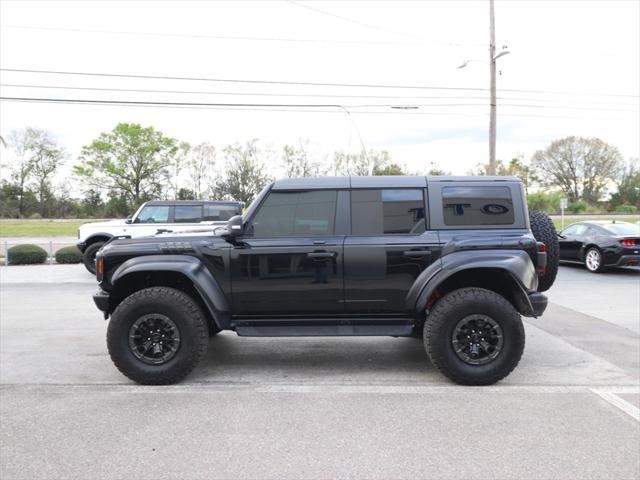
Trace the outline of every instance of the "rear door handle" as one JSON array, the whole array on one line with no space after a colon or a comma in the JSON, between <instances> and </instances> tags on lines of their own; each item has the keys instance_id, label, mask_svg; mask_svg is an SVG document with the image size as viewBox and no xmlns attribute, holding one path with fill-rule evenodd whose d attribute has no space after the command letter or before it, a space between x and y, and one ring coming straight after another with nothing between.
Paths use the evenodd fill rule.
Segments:
<instances>
[{"instance_id":1,"label":"rear door handle","mask_svg":"<svg viewBox=\"0 0 640 480\"><path fill-rule=\"evenodd\" d=\"M403 255L407 257L411 257L415 258L420 257L431 256L431 251L427 250L408 250L410 251L405 251L404 250Z\"/></svg>"},{"instance_id":2,"label":"rear door handle","mask_svg":"<svg viewBox=\"0 0 640 480\"><path fill-rule=\"evenodd\" d=\"M313 252L307 253L307 257L309 258L316 259L329 258L333 258L335 253L331 252L324 252L318 251L320 252Z\"/></svg>"}]
</instances>

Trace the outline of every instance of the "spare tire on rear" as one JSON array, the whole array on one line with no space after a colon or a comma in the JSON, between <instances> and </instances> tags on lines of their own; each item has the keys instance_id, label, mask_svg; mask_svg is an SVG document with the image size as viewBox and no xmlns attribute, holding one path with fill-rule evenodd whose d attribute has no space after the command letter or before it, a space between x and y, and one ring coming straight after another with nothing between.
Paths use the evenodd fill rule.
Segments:
<instances>
[{"instance_id":1,"label":"spare tire on rear","mask_svg":"<svg viewBox=\"0 0 640 480\"><path fill-rule=\"evenodd\" d=\"M538 291L542 292L548 290L553 284L557 274L559 262L559 245L557 233L554 223L546 213L539 211L531 211L529 214L531 229L536 241L545 243L547 248L547 265L545 273L539 273Z\"/></svg>"}]
</instances>

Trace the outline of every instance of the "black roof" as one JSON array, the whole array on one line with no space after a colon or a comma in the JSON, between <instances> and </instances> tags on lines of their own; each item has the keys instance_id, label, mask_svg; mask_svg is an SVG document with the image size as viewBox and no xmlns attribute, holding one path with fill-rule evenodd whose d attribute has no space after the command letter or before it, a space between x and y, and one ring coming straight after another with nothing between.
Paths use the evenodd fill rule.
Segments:
<instances>
[{"instance_id":1,"label":"black roof","mask_svg":"<svg viewBox=\"0 0 640 480\"><path fill-rule=\"evenodd\" d=\"M154 200L152 201L145 202L145 205L177 205L175 204L184 205L209 205L211 204L216 205L243 206L242 202L234 201L203 200Z\"/></svg>"},{"instance_id":2,"label":"black roof","mask_svg":"<svg viewBox=\"0 0 640 480\"><path fill-rule=\"evenodd\" d=\"M427 182L465 182L520 181L517 177L509 176L342 176L340 177L309 177L280 179L274 182L272 189L278 190L316 189L337 188L341 189L354 188L405 188L409 187L418 188L427 188Z\"/></svg>"}]
</instances>

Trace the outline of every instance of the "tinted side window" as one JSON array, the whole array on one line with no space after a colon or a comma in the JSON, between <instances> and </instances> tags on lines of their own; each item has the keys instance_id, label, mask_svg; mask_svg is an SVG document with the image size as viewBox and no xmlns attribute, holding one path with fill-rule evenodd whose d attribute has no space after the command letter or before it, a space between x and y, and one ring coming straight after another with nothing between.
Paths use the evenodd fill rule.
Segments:
<instances>
[{"instance_id":1,"label":"tinted side window","mask_svg":"<svg viewBox=\"0 0 640 480\"><path fill-rule=\"evenodd\" d=\"M575 224L564 229L561 233L564 235L575 235L578 229L579 225Z\"/></svg>"},{"instance_id":2,"label":"tinted side window","mask_svg":"<svg viewBox=\"0 0 640 480\"><path fill-rule=\"evenodd\" d=\"M198 205L176 205L174 212L174 219L175 223L197 223L201 222L202 218L202 206Z\"/></svg>"},{"instance_id":3,"label":"tinted side window","mask_svg":"<svg viewBox=\"0 0 640 480\"><path fill-rule=\"evenodd\" d=\"M575 231L572 233L575 235L585 235L587 234L588 226L583 224L579 224L578 226L577 224Z\"/></svg>"},{"instance_id":4,"label":"tinted side window","mask_svg":"<svg viewBox=\"0 0 640 480\"><path fill-rule=\"evenodd\" d=\"M204 210L204 214L203 221L225 221L229 220L232 216L238 215L242 213L240 208L234 206L226 205L217 205L205 205Z\"/></svg>"},{"instance_id":5,"label":"tinted side window","mask_svg":"<svg viewBox=\"0 0 640 480\"><path fill-rule=\"evenodd\" d=\"M399 234L417 234L425 232L425 207L423 191L419 189L369 189L365 190L352 190L351 195L352 219L352 235Z\"/></svg>"},{"instance_id":6,"label":"tinted side window","mask_svg":"<svg viewBox=\"0 0 640 480\"><path fill-rule=\"evenodd\" d=\"M135 220L135 223L168 223L169 219L169 206L145 206L141 211Z\"/></svg>"},{"instance_id":7,"label":"tinted side window","mask_svg":"<svg viewBox=\"0 0 640 480\"><path fill-rule=\"evenodd\" d=\"M271 192L258 211L252 223L254 237L260 237L298 236L307 235L332 235L334 231L337 197L337 191L306 191L302 192Z\"/></svg>"},{"instance_id":8,"label":"tinted side window","mask_svg":"<svg viewBox=\"0 0 640 480\"><path fill-rule=\"evenodd\" d=\"M513 202L510 189L506 187L482 186L456 186L442 188L444 221L445 225L459 226L482 225L509 225L514 223L514 215Z\"/></svg>"}]
</instances>

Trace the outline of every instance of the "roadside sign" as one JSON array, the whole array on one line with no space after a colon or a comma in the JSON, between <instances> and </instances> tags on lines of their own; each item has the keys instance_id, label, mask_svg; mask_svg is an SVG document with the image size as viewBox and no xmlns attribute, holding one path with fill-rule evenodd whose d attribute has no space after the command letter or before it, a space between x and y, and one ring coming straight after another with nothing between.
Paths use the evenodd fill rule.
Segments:
<instances>
[{"instance_id":1,"label":"roadside sign","mask_svg":"<svg viewBox=\"0 0 640 480\"><path fill-rule=\"evenodd\" d=\"M561 229L564 229L564 223L565 225L564 216L564 212L565 210L568 206L568 199L566 198L561 198L560 202L561 214Z\"/></svg>"}]
</instances>

